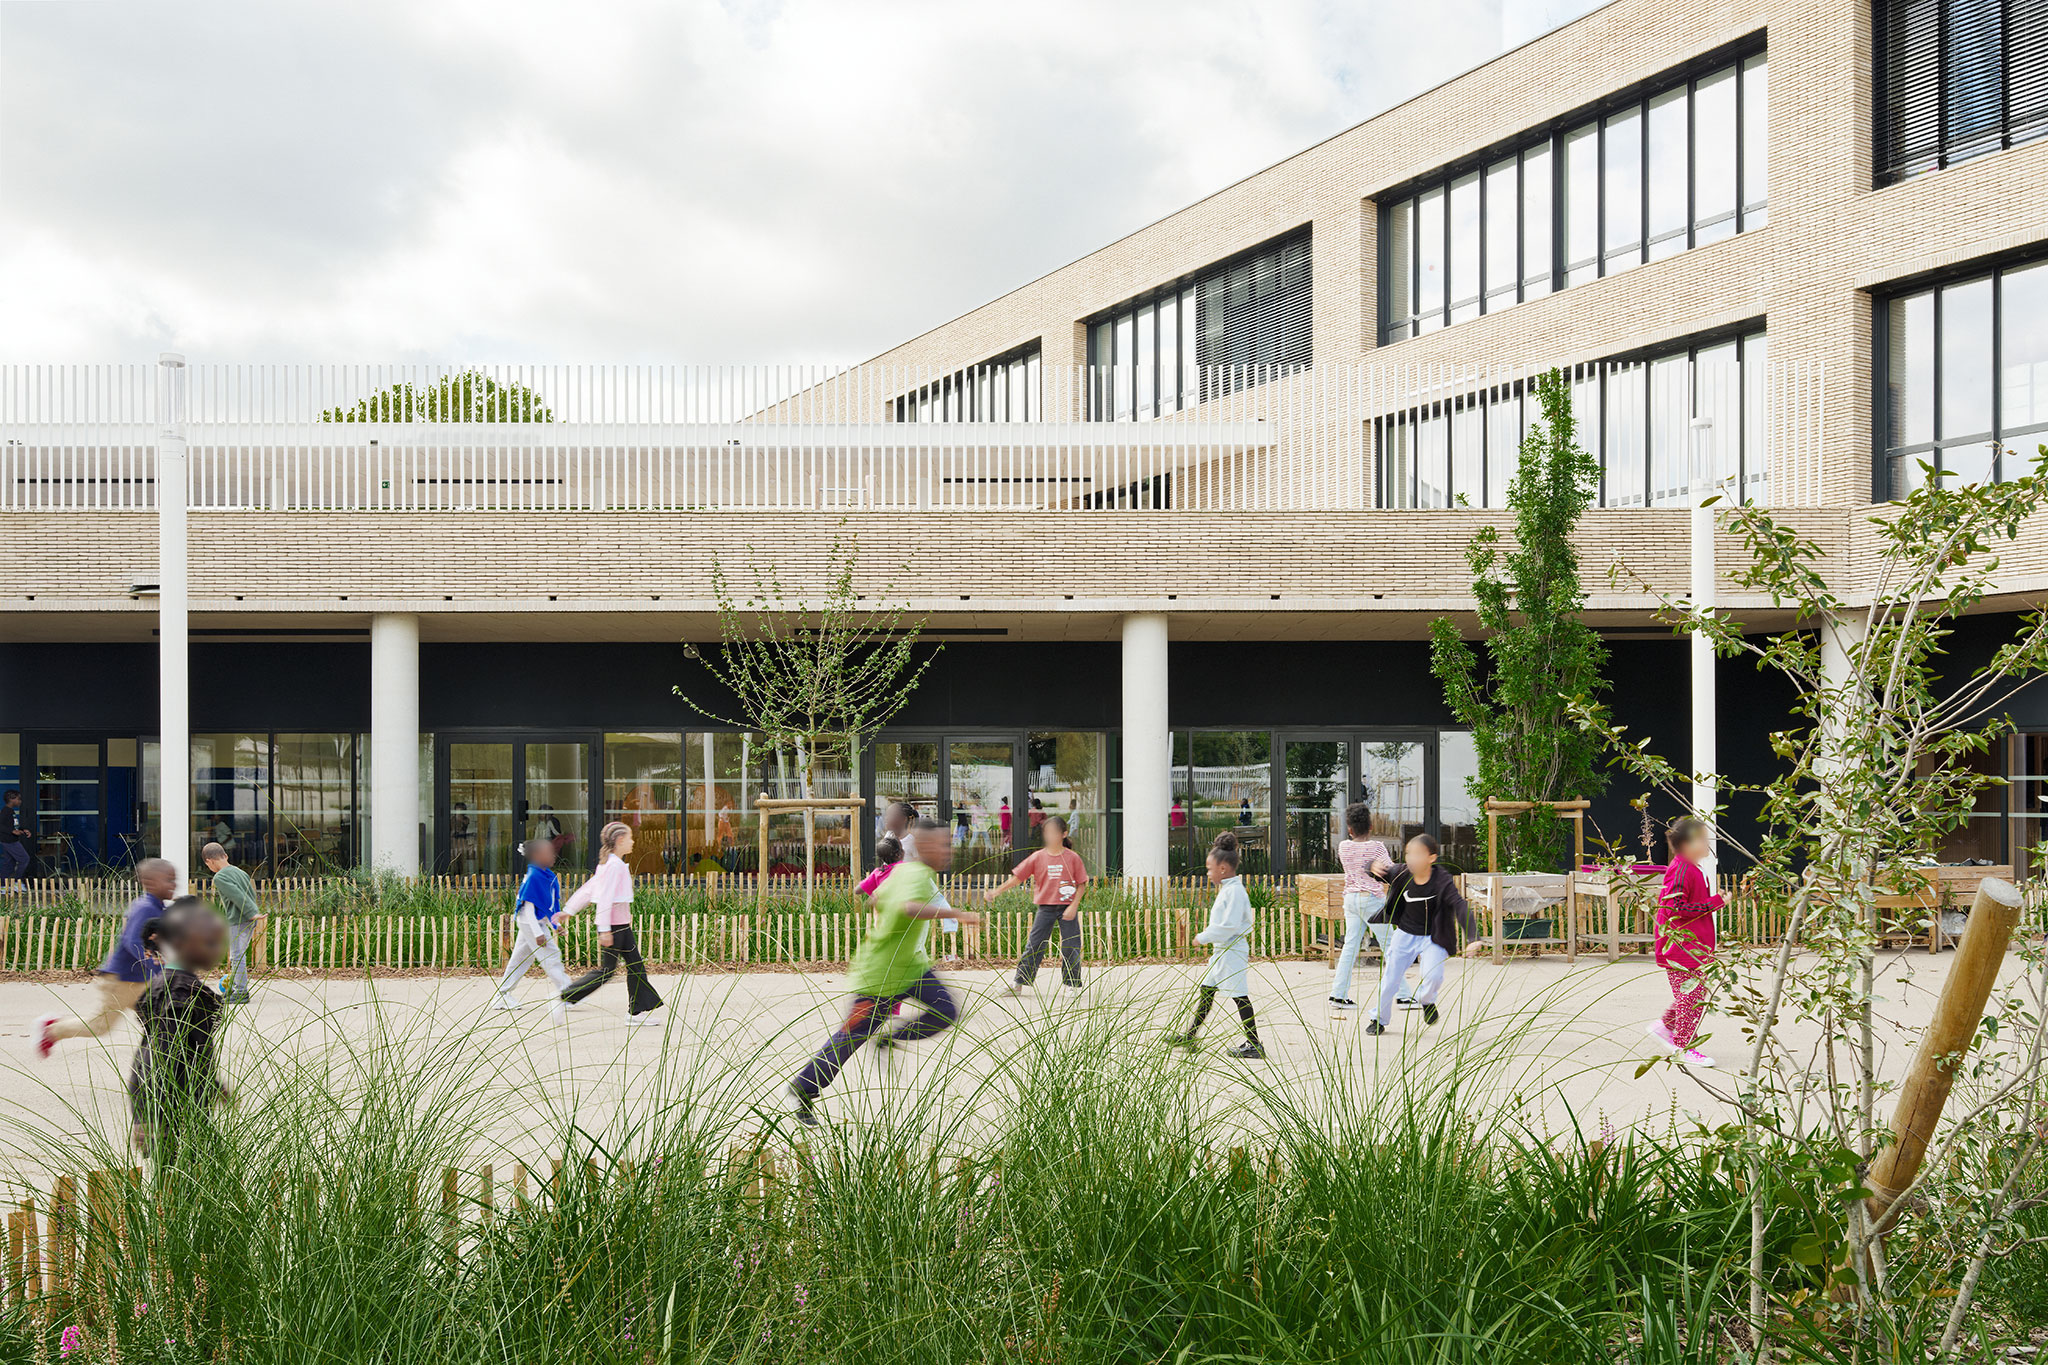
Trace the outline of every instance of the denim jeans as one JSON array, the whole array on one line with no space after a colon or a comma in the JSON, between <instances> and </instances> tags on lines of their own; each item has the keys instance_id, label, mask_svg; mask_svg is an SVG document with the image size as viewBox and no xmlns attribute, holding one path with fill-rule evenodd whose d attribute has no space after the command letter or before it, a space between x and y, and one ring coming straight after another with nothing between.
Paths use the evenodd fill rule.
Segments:
<instances>
[{"instance_id":1,"label":"denim jeans","mask_svg":"<svg viewBox=\"0 0 2048 1365\"><path fill-rule=\"evenodd\" d=\"M1345 918L1345 936L1337 958L1331 993L1332 999L1349 999L1354 967L1368 929L1380 927L1368 925L1367 919L1384 905L1384 896L1363 892L1346 892L1344 900ZM1384 958L1386 943L1381 944Z\"/></svg>"}]
</instances>

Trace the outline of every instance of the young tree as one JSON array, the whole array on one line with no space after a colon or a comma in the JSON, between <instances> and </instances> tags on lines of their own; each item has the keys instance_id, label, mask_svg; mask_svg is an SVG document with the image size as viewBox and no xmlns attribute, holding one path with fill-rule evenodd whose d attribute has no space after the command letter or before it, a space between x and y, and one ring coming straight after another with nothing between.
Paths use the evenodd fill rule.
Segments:
<instances>
[{"instance_id":1,"label":"young tree","mask_svg":"<svg viewBox=\"0 0 2048 1365\"><path fill-rule=\"evenodd\" d=\"M1759 795L1765 832L1753 849L1752 893L1779 899L1789 910L1783 940L1763 953L1723 949L1712 972L1718 1007L1743 1022L1749 1065L1725 1082L1697 1075L1704 1088L1740 1111L1753 1191L1750 1317L1761 1325L1766 1303L1766 1172L1820 1189L1839 1218L1808 1250L1857 1299L1860 1329L1877 1330L1871 1308L1886 1296L1884 1240L1903 1218L1943 1223L1956 1244L1989 1247L2012 1212L2042 1143L2033 1107L2041 1097L2048 988L2038 954L1973 1040L1969 1073L1982 1085L1971 1107L1942 1131L1909 1191L1875 1214L1864 1179L1888 1134L1876 1110L1891 1086L1878 1077L1878 970L1883 940L1876 898L1921 887L1945 837L1965 824L1981 793L2005 780L1973 763L2007 728L2011 694L2048 667L2048 620L2036 611L1978 667L1953 667L1946 646L1959 620L1996 588L2000 553L2048 503L2048 445L2024 478L1951 488L1930 470L1925 486L1873 519L1881 544L1864 606L1829 581L1823 547L1758 507L1733 508L1722 519L1747 552L1729 578L1792 613L1796 624L1774 635L1751 636L1725 613L1659 594L1663 617L1681 631L1705 631L1723 656L1747 655L1792 685L1795 726L1771 737L1784 769L1768 782L1743 784L1712 774L1718 791ZM1573 718L1635 774L1677 797L1695 780L1623 732L1600 703L1578 698ZM1968 1307L1973 1278L1966 1279L1950 1316L1949 1347ZM2018 1024L1994 1053L1999 1017ZM1954 1289L1940 1278L1917 1292Z\"/></svg>"},{"instance_id":2,"label":"young tree","mask_svg":"<svg viewBox=\"0 0 2048 1365\"><path fill-rule=\"evenodd\" d=\"M1601 746L1568 720L1569 699L1605 691L1606 651L1597 634L1581 620L1585 597L1571 532L1598 492L1599 464L1578 444L1569 383L1555 369L1539 379L1535 390L1542 414L1523 438L1507 501L1515 516L1515 544L1504 549L1496 527L1482 528L1466 549L1487 659L1485 669L1454 623L1441 617L1431 625L1431 662L1454 716L1473 731L1478 771L1467 786L1473 798L1545 802L1592 797L1606 782L1596 765ZM1551 871L1560 866L1570 847L1566 822L1540 811L1507 823L1502 832L1506 871Z\"/></svg>"},{"instance_id":3,"label":"young tree","mask_svg":"<svg viewBox=\"0 0 2048 1365\"><path fill-rule=\"evenodd\" d=\"M918 648L924 618L910 619L904 606L890 604L894 587L884 584L876 604L857 591L858 538L845 533L843 521L827 555L825 588L817 601L790 593L771 562L750 564L751 586L737 593L715 557L711 577L720 617L721 643L698 656L710 673L735 699L742 715L730 718L677 687L674 692L707 719L757 732L765 751L793 755L803 797L816 797L825 766L836 761L852 772L869 738L901 710L939 650ZM804 812L807 904L815 884L815 816Z\"/></svg>"},{"instance_id":4,"label":"young tree","mask_svg":"<svg viewBox=\"0 0 2048 1365\"><path fill-rule=\"evenodd\" d=\"M324 410L319 418L324 422L367 422L544 423L554 421L553 412L533 389L521 383L501 381L472 368L419 387L409 382L399 382L350 406Z\"/></svg>"}]
</instances>

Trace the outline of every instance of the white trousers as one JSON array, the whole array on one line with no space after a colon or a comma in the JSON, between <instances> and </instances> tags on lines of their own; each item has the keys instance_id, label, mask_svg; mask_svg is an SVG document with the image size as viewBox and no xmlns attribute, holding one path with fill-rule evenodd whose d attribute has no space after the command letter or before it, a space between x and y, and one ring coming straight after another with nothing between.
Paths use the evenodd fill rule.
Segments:
<instances>
[{"instance_id":1,"label":"white trousers","mask_svg":"<svg viewBox=\"0 0 2048 1365\"><path fill-rule=\"evenodd\" d=\"M1419 962L1423 970L1413 998L1420 1004L1434 1004L1442 984L1448 953L1428 936L1409 934L1396 928L1383 970L1377 1017L1382 1026L1391 1024L1397 995L1410 966Z\"/></svg>"},{"instance_id":2,"label":"white trousers","mask_svg":"<svg viewBox=\"0 0 2048 1365\"><path fill-rule=\"evenodd\" d=\"M563 965L555 934L550 929L545 945L538 942L542 928L533 912L523 906L517 911L515 940L504 974L497 988L501 993L512 994L536 959L559 993L572 983Z\"/></svg>"}]
</instances>

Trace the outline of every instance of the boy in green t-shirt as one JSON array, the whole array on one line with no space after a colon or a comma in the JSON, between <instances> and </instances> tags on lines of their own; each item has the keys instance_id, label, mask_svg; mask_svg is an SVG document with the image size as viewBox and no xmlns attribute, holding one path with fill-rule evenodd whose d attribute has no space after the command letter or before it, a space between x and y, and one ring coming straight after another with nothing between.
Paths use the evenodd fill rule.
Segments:
<instances>
[{"instance_id":1,"label":"boy in green t-shirt","mask_svg":"<svg viewBox=\"0 0 2048 1365\"><path fill-rule=\"evenodd\" d=\"M232 988L224 994L230 1003L239 1003L248 1001L247 956L257 927L264 918L257 901L253 882L248 873L232 865L224 846L210 841L201 850L201 859L211 875L213 891L221 904L221 910L228 927L228 943L232 966Z\"/></svg>"},{"instance_id":2,"label":"boy in green t-shirt","mask_svg":"<svg viewBox=\"0 0 2048 1365\"><path fill-rule=\"evenodd\" d=\"M876 1046L886 1047L933 1037L958 1020L958 1005L931 968L926 942L930 921L945 918L971 925L981 923L978 913L953 909L939 892L936 874L949 868L953 851L949 831L937 821L919 818L907 833L909 854L877 889L874 913L850 964L849 976L854 995L846 1019L790 1084L796 1122L809 1126L818 1123L813 1104L854 1053L881 1030L904 1000L913 1000L923 1008L916 1018L880 1036Z\"/></svg>"}]
</instances>

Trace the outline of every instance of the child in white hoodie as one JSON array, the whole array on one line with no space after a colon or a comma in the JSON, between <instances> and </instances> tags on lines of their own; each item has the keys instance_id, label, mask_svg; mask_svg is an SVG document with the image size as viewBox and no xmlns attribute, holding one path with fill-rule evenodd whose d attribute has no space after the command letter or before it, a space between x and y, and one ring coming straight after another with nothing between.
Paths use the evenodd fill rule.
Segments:
<instances>
[{"instance_id":1,"label":"child in white hoodie","mask_svg":"<svg viewBox=\"0 0 2048 1365\"><path fill-rule=\"evenodd\" d=\"M1248 993L1248 970L1254 911L1239 874L1240 855L1236 836L1227 830L1218 836L1207 857L1207 877L1218 888L1208 924L1194 939L1213 948L1210 967L1201 984L1199 1001L1187 1030L1170 1038L1172 1045L1192 1048L1219 990L1234 996L1247 1041L1230 1052L1232 1056L1253 1060L1266 1057L1257 1035L1254 1011Z\"/></svg>"}]
</instances>

